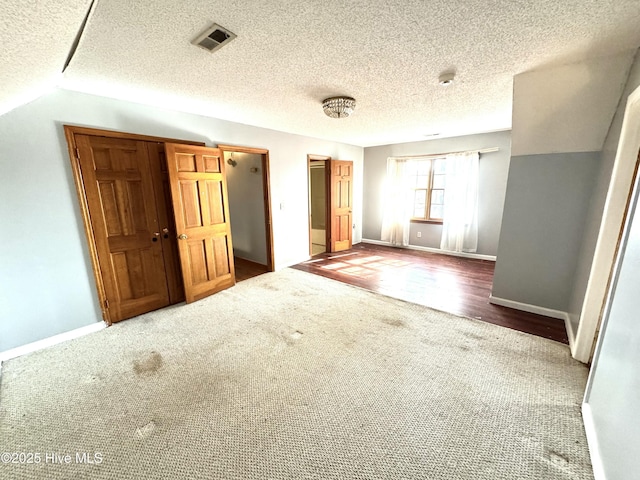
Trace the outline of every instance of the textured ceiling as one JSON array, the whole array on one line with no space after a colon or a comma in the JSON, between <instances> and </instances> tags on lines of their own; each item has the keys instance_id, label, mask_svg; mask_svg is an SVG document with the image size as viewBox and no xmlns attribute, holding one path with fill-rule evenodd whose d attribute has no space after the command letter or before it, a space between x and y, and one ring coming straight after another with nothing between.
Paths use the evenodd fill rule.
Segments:
<instances>
[{"instance_id":1,"label":"textured ceiling","mask_svg":"<svg viewBox=\"0 0 640 480\"><path fill-rule=\"evenodd\" d=\"M511 128L512 76L523 72L637 48L640 44L640 2L636 0L492 0L371 0L346 2L342 0L284 0L207 2L199 0L152 0L144 2L125 0L98 0L76 54L61 83L65 88L170 107L253 125L366 146L425 139L429 133L450 136ZM25 48L28 37L0 57L8 71L0 76L11 87L0 92L0 102L19 89L32 65L47 65L34 71L38 76L53 72L49 65L61 66L88 2L58 1L50 13L39 2L20 0L21 9L8 8L10 13L32 9L30 15L17 15L22 23L27 17L49 23L56 29L44 36L47 49ZM190 41L215 21L239 36L213 55L192 45ZM337 120L324 116L320 100L338 94L353 96L358 103L353 117ZM456 70L456 82L448 88L437 85L440 72ZM17 27L7 20L1 26L15 33ZM26 24L25 32L37 29ZM8 9L3 1L0 14ZM56 21L66 16L67 22Z\"/></svg>"},{"instance_id":2,"label":"textured ceiling","mask_svg":"<svg viewBox=\"0 0 640 480\"><path fill-rule=\"evenodd\" d=\"M59 78L72 44L88 8L90 0L57 0L53 2L30 0L3 0L0 4L0 89L0 115L14 107L27 102L55 85Z\"/></svg>"}]
</instances>

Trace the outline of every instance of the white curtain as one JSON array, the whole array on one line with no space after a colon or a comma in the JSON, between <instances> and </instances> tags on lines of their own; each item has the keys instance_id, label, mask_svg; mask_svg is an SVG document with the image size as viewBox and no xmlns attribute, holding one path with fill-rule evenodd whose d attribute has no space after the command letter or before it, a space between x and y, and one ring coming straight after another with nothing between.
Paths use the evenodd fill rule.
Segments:
<instances>
[{"instance_id":1,"label":"white curtain","mask_svg":"<svg viewBox=\"0 0 640 480\"><path fill-rule=\"evenodd\" d=\"M409 171L413 162L407 159L389 157L387 161L387 174L383 198L384 204L383 213L383 221L381 235L381 239L397 246L405 246L409 244L409 230L413 201L412 197L413 193L410 183Z\"/></svg>"},{"instance_id":2,"label":"white curtain","mask_svg":"<svg viewBox=\"0 0 640 480\"><path fill-rule=\"evenodd\" d=\"M476 252L478 237L477 213L478 207L478 192L479 156L478 152L467 152L463 153L446 155L446 181L444 201L443 229L440 249L458 252Z\"/></svg>"}]
</instances>

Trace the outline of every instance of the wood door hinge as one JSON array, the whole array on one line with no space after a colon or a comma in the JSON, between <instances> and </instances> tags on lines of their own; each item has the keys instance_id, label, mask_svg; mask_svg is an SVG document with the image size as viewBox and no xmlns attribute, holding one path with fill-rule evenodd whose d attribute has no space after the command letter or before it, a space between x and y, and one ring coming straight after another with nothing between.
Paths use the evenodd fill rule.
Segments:
<instances>
[{"instance_id":1,"label":"wood door hinge","mask_svg":"<svg viewBox=\"0 0 640 480\"><path fill-rule=\"evenodd\" d=\"M104 305L105 309L109 309L109 303L108 299L105 299L104 301Z\"/></svg>"},{"instance_id":2,"label":"wood door hinge","mask_svg":"<svg viewBox=\"0 0 640 480\"><path fill-rule=\"evenodd\" d=\"M77 160L80 160L80 154L79 149L77 146L75 149L75 152Z\"/></svg>"}]
</instances>

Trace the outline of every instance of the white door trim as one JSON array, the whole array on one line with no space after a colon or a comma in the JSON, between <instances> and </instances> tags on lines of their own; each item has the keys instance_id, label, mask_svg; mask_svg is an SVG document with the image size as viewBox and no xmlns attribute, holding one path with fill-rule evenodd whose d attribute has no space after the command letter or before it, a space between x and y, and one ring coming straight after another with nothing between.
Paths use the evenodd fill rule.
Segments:
<instances>
[{"instance_id":1,"label":"white door trim","mask_svg":"<svg viewBox=\"0 0 640 480\"><path fill-rule=\"evenodd\" d=\"M628 98L620 137L597 241L575 341L572 350L573 357L581 362L589 363L598 331L602 310L608 295L607 287L614 263L619 236L625 220L624 215L633 182L633 175L640 146L640 86Z\"/></svg>"}]
</instances>

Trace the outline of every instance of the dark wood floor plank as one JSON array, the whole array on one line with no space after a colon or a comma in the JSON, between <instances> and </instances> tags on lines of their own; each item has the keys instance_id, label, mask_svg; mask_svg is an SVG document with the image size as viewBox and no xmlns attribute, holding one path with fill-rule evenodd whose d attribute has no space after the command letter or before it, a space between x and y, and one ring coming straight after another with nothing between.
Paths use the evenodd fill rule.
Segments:
<instances>
[{"instance_id":1,"label":"dark wood floor plank","mask_svg":"<svg viewBox=\"0 0 640 480\"><path fill-rule=\"evenodd\" d=\"M466 316L568 344L564 321L491 304L489 298L492 286L495 263L491 261L474 259L362 243L345 252L319 254L311 260L294 266L293 268L323 276L385 295L459 315Z\"/></svg>"},{"instance_id":2,"label":"dark wood floor plank","mask_svg":"<svg viewBox=\"0 0 640 480\"><path fill-rule=\"evenodd\" d=\"M262 274L268 272L267 266L245 259L238 257L234 257L235 273L236 279L236 283Z\"/></svg>"}]
</instances>

